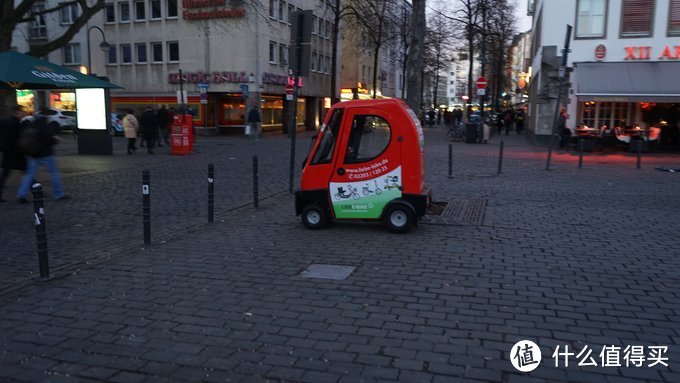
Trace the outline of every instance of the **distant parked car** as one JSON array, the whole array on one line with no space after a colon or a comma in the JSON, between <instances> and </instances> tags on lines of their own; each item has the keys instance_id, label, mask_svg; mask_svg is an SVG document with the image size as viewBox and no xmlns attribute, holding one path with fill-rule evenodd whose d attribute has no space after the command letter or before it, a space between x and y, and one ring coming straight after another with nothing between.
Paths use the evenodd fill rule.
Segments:
<instances>
[{"instance_id":1,"label":"distant parked car","mask_svg":"<svg viewBox=\"0 0 680 383\"><path fill-rule=\"evenodd\" d=\"M111 126L109 130L110 135L114 136L117 135L122 135L124 132L123 126L122 122L125 116L124 114L120 113L111 113Z\"/></svg>"},{"instance_id":2,"label":"distant parked car","mask_svg":"<svg viewBox=\"0 0 680 383\"><path fill-rule=\"evenodd\" d=\"M70 130L76 133L77 127L76 111L59 110L50 108L47 108L44 114L40 111L31 116L24 117L24 120L32 122L34 121L36 116L43 115L46 117L48 125L53 128L56 133L59 133L63 130Z\"/></svg>"}]
</instances>

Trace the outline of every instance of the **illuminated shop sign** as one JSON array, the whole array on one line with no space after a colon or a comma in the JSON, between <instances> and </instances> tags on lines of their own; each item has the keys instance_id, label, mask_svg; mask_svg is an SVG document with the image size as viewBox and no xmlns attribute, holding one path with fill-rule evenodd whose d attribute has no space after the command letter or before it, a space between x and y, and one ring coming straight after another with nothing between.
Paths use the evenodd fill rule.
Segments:
<instances>
[{"instance_id":1,"label":"illuminated shop sign","mask_svg":"<svg viewBox=\"0 0 680 383\"><path fill-rule=\"evenodd\" d=\"M249 74L243 71L239 72L233 71L222 71L206 72L199 71L195 72L182 72L183 83L210 83L214 84L227 83L250 83ZM261 84L283 85L294 85L294 78L287 76L264 72L261 79ZM168 73L168 83L173 84L180 84L179 72ZM303 87L303 77L298 77L298 87Z\"/></svg>"},{"instance_id":2,"label":"illuminated shop sign","mask_svg":"<svg viewBox=\"0 0 680 383\"><path fill-rule=\"evenodd\" d=\"M652 47L648 46L633 46L629 47L625 47L626 55L625 60L635 60L633 61L649 60L653 57L655 57L659 60L680 60L680 46L665 46L661 52L658 56L652 51Z\"/></svg>"},{"instance_id":3,"label":"illuminated shop sign","mask_svg":"<svg viewBox=\"0 0 680 383\"><path fill-rule=\"evenodd\" d=\"M241 0L233 0L229 1L231 7L227 9L227 0L182 0L182 6L183 10L182 15L185 20L197 20L221 18L237 18L245 16L245 11L241 6Z\"/></svg>"},{"instance_id":4,"label":"illuminated shop sign","mask_svg":"<svg viewBox=\"0 0 680 383\"><path fill-rule=\"evenodd\" d=\"M202 82L215 84L226 83L247 83L249 75L245 72L226 71L218 72L205 72L200 71L196 72L182 72L183 83L202 83ZM168 73L168 83L173 84L179 84L180 80L179 73Z\"/></svg>"}]
</instances>

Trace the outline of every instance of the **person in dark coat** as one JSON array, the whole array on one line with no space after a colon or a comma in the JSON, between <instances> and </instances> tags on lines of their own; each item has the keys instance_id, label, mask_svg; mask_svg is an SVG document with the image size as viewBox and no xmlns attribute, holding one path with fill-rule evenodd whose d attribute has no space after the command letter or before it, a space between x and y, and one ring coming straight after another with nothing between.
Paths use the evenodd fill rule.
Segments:
<instances>
[{"instance_id":1,"label":"person in dark coat","mask_svg":"<svg viewBox=\"0 0 680 383\"><path fill-rule=\"evenodd\" d=\"M515 126L517 133L518 134L522 134L522 133L524 126L524 121L525 117L524 112L522 109L518 109L515 115Z\"/></svg>"},{"instance_id":2,"label":"person in dark coat","mask_svg":"<svg viewBox=\"0 0 680 383\"><path fill-rule=\"evenodd\" d=\"M513 124L515 121L515 116L512 110L511 109L507 109L504 113L503 117L503 121L505 129L505 132L506 136L510 134L509 133L512 129Z\"/></svg>"},{"instance_id":3,"label":"person in dark coat","mask_svg":"<svg viewBox=\"0 0 680 383\"><path fill-rule=\"evenodd\" d=\"M4 119L0 120L0 150L3 154L0 170L0 202L5 202L2 196L5 183L12 170L26 171L26 159L23 151L19 148L18 143L19 136L22 124L21 119L27 115L21 106L17 105L12 108L12 114Z\"/></svg>"},{"instance_id":4,"label":"person in dark coat","mask_svg":"<svg viewBox=\"0 0 680 383\"><path fill-rule=\"evenodd\" d=\"M247 122L251 128L251 138L258 139L260 135L261 125L262 120L259 108L259 106L255 105L248 114L247 118Z\"/></svg>"},{"instance_id":5,"label":"person in dark coat","mask_svg":"<svg viewBox=\"0 0 680 383\"><path fill-rule=\"evenodd\" d=\"M157 118L159 129L159 134L157 138L159 143L158 147L161 147L161 136L165 145L169 144L169 125L171 120L170 117L170 113L167 108L168 105L162 104L157 112Z\"/></svg>"},{"instance_id":6,"label":"person in dark coat","mask_svg":"<svg viewBox=\"0 0 680 383\"><path fill-rule=\"evenodd\" d=\"M151 107L148 107L144 112L141 118L140 124L141 126L144 139L146 142L147 149L149 154L154 154L153 151L155 145L155 141L158 135L158 121L155 113Z\"/></svg>"}]
</instances>

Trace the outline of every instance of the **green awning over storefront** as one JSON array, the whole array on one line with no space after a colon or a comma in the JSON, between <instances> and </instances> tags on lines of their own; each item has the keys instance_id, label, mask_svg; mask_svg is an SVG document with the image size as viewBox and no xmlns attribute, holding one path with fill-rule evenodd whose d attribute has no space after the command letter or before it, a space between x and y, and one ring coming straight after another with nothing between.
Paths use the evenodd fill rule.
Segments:
<instances>
[{"instance_id":1,"label":"green awning over storefront","mask_svg":"<svg viewBox=\"0 0 680 383\"><path fill-rule=\"evenodd\" d=\"M81 73L32 56L12 51L0 52L0 85L4 87L8 87L16 89L65 89L88 88L122 88L122 87L92 76L85 75Z\"/></svg>"}]
</instances>

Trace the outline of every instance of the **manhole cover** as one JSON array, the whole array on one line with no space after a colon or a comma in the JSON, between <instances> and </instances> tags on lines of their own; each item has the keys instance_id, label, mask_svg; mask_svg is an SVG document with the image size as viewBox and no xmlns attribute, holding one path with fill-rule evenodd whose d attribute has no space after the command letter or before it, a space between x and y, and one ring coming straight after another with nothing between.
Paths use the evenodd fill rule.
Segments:
<instances>
[{"instance_id":1,"label":"manhole cover","mask_svg":"<svg viewBox=\"0 0 680 383\"><path fill-rule=\"evenodd\" d=\"M308 278L316 278L325 279L342 280L346 279L355 269L356 267L352 266L348 266L325 264L312 264L300 274L301 277Z\"/></svg>"},{"instance_id":2,"label":"manhole cover","mask_svg":"<svg viewBox=\"0 0 680 383\"><path fill-rule=\"evenodd\" d=\"M484 214L487 203L487 200L482 198L477 198L475 199L455 199L448 203L441 215L446 219L458 223L470 225L482 225Z\"/></svg>"}]
</instances>

